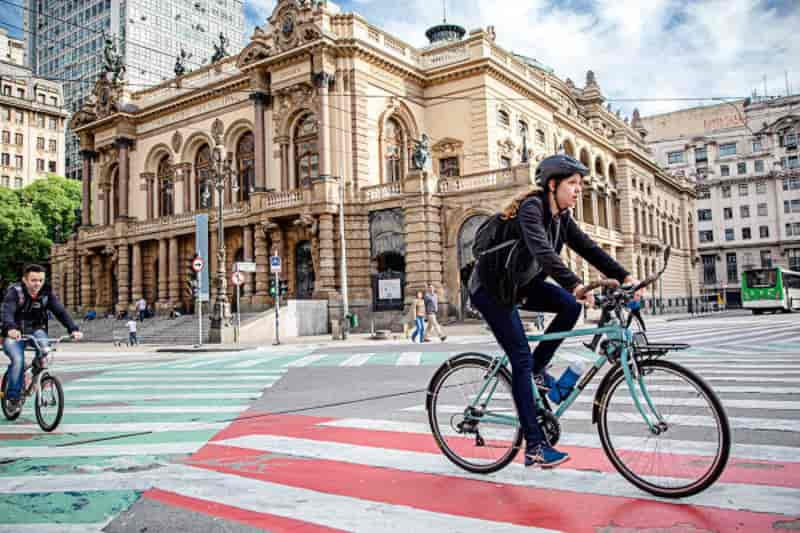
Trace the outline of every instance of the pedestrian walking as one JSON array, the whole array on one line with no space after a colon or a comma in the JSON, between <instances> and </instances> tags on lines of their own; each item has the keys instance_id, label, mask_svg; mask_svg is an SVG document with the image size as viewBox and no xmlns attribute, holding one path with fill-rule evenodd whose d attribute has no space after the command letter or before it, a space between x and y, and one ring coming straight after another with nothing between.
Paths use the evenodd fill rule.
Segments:
<instances>
[{"instance_id":1,"label":"pedestrian walking","mask_svg":"<svg viewBox=\"0 0 800 533\"><path fill-rule=\"evenodd\" d=\"M445 335L441 326L438 322L437 316L438 312L438 298L433 284L428 284L427 291L424 296L425 310L428 325L426 333L425 341L430 343L430 334L434 327L442 343L446 340L447 336Z\"/></svg>"},{"instance_id":2,"label":"pedestrian walking","mask_svg":"<svg viewBox=\"0 0 800 533\"><path fill-rule=\"evenodd\" d=\"M137 330L137 322L132 318L125 324L128 328L129 334L129 345L133 346L138 345Z\"/></svg>"},{"instance_id":3,"label":"pedestrian walking","mask_svg":"<svg viewBox=\"0 0 800 533\"><path fill-rule=\"evenodd\" d=\"M424 323L425 315L425 304L423 292L419 291L416 298L412 304L415 318L415 323L416 327L412 334L411 339L414 343L419 334L419 342L422 343L424 342L425 327Z\"/></svg>"},{"instance_id":4,"label":"pedestrian walking","mask_svg":"<svg viewBox=\"0 0 800 533\"><path fill-rule=\"evenodd\" d=\"M138 300L136 304L136 308L138 313L138 320L142 322L144 321L147 309L147 302L143 297Z\"/></svg>"}]
</instances>

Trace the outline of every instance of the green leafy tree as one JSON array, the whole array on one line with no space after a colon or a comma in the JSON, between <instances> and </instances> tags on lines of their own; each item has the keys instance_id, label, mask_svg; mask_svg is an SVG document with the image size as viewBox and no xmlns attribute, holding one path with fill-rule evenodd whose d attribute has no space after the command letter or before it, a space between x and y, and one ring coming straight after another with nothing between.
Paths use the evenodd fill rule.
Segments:
<instances>
[{"instance_id":1,"label":"green leafy tree","mask_svg":"<svg viewBox=\"0 0 800 533\"><path fill-rule=\"evenodd\" d=\"M16 191L0 187L0 285L5 286L17 280L20 276L21 268L25 263L34 262L44 262L49 256L50 247L52 242L48 237L47 228L33 207L21 201L21 195Z\"/></svg>"},{"instance_id":2,"label":"green leafy tree","mask_svg":"<svg viewBox=\"0 0 800 533\"><path fill-rule=\"evenodd\" d=\"M73 225L75 221L75 210L81 206L81 181L69 180L63 177L52 175L45 179L37 180L23 189L19 192L22 203L30 205L37 214L47 229L47 235L50 240L56 242L61 242L71 234Z\"/></svg>"}]
</instances>

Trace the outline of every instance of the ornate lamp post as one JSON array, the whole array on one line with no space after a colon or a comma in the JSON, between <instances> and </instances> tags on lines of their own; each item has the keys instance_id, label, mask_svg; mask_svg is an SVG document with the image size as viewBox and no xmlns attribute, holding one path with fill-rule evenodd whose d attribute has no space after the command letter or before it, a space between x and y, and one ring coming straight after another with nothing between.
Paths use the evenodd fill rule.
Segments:
<instances>
[{"instance_id":1,"label":"ornate lamp post","mask_svg":"<svg viewBox=\"0 0 800 533\"><path fill-rule=\"evenodd\" d=\"M209 335L211 343L228 343L233 342L233 328L231 322L230 305L227 298L226 257L224 234L224 195L226 184L230 183L233 194L239 191L238 176L234 169L232 158L230 154L223 158L224 147L221 143L221 134L214 130L214 135L216 143L212 152L212 160L202 197L207 203L210 198L212 186L217 191L218 217L217 225L218 233L217 268L217 292L213 309L211 315L211 322ZM212 128L217 131L216 124Z\"/></svg>"}]
</instances>

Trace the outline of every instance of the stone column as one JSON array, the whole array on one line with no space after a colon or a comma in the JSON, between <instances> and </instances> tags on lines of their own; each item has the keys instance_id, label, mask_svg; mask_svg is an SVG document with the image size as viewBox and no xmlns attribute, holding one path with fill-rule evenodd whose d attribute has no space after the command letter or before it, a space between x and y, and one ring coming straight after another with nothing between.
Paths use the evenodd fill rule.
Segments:
<instances>
[{"instance_id":1,"label":"stone column","mask_svg":"<svg viewBox=\"0 0 800 533\"><path fill-rule=\"evenodd\" d=\"M169 297L170 305L176 305L180 299L180 295L179 293L180 287L179 260L178 239L176 236L169 239L169 280L168 284L169 290Z\"/></svg>"},{"instance_id":2,"label":"stone column","mask_svg":"<svg viewBox=\"0 0 800 533\"><path fill-rule=\"evenodd\" d=\"M89 150L81 150L80 154L82 158L83 165L82 172L82 225L87 226L91 225L91 214L92 204L91 200L92 190L92 161L96 156L96 152Z\"/></svg>"},{"instance_id":3,"label":"stone column","mask_svg":"<svg viewBox=\"0 0 800 533\"><path fill-rule=\"evenodd\" d=\"M335 295L336 281L336 267L334 245L334 223L332 214L324 213L319 216L319 272L315 286L315 297L324 298L330 298Z\"/></svg>"},{"instance_id":4,"label":"stone column","mask_svg":"<svg viewBox=\"0 0 800 533\"><path fill-rule=\"evenodd\" d=\"M405 233L406 258L405 301L410 304L418 290L424 290L427 283L432 283L436 286L442 286L442 261L443 257L441 215L441 204L439 199L431 194L431 177L426 171L411 171L404 182L404 192L427 191L426 194L416 194L408 196L403 206Z\"/></svg>"},{"instance_id":5,"label":"stone column","mask_svg":"<svg viewBox=\"0 0 800 533\"><path fill-rule=\"evenodd\" d=\"M218 242L218 231L210 219L209 224L209 258L207 267L209 270L209 308L213 308L216 297L217 275L216 277L218 258L217 260Z\"/></svg>"},{"instance_id":6,"label":"stone column","mask_svg":"<svg viewBox=\"0 0 800 533\"><path fill-rule=\"evenodd\" d=\"M268 256L269 252L267 248L266 236L263 230L263 226L258 226L255 232L255 260L256 264L255 283L255 295L252 300L255 305L266 305L268 296Z\"/></svg>"},{"instance_id":7,"label":"stone column","mask_svg":"<svg viewBox=\"0 0 800 533\"><path fill-rule=\"evenodd\" d=\"M613 203L609 194L606 194L604 198L606 209L605 208L607 226L610 231L614 231L614 224Z\"/></svg>"},{"instance_id":8,"label":"stone column","mask_svg":"<svg viewBox=\"0 0 800 533\"><path fill-rule=\"evenodd\" d=\"M593 189L591 191L592 219L593 220L586 221L597 227L599 224L598 194L597 190Z\"/></svg>"},{"instance_id":9,"label":"stone column","mask_svg":"<svg viewBox=\"0 0 800 533\"><path fill-rule=\"evenodd\" d=\"M103 304L104 281L102 265L102 257L96 254L92 256L92 262L91 269L93 282L94 296L94 300L91 304L96 308L100 308Z\"/></svg>"},{"instance_id":10,"label":"stone column","mask_svg":"<svg viewBox=\"0 0 800 533\"><path fill-rule=\"evenodd\" d=\"M159 239L159 259L158 263L159 269L158 282L158 305L162 308L166 306L169 298L168 289L168 243L166 239Z\"/></svg>"},{"instance_id":11,"label":"stone column","mask_svg":"<svg viewBox=\"0 0 800 533\"><path fill-rule=\"evenodd\" d=\"M118 251L118 295L117 312L127 310L130 300L130 290L129 275L130 277L129 251L128 244L124 243L119 246Z\"/></svg>"},{"instance_id":12,"label":"stone column","mask_svg":"<svg viewBox=\"0 0 800 533\"><path fill-rule=\"evenodd\" d=\"M141 243L137 242L132 244L132 277L133 281L132 285L132 298L133 304L143 297L143 268L141 252Z\"/></svg>"},{"instance_id":13,"label":"stone column","mask_svg":"<svg viewBox=\"0 0 800 533\"><path fill-rule=\"evenodd\" d=\"M91 307L93 307L93 302L91 302L91 294L93 274L91 268L91 257L88 251L81 256L81 268L80 272L81 288L81 306L84 311L88 310Z\"/></svg>"},{"instance_id":14,"label":"stone column","mask_svg":"<svg viewBox=\"0 0 800 533\"><path fill-rule=\"evenodd\" d=\"M335 79L334 74L323 71L315 74L315 82L318 88L319 99L320 99L318 131L319 159L319 177L326 177L330 175L331 167L331 128L329 98L329 88Z\"/></svg>"},{"instance_id":15,"label":"stone column","mask_svg":"<svg viewBox=\"0 0 800 533\"><path fill-rule=\"evenodd\" d=\"M180 170L181 178L183 185L183 212L191 212L191 177L192 167L190 163L185 163L179 166Z\"/></svg>"},{"instance_id":16,"label":"stone column","mask_svg":"<svg viewBox=\"0 0 800 533\"><path fill-rule=\"evenodd\" d=\"M146 216L148 220L152 219L154 216L153 208L154 202L153 195L154 197L154 186L155 174L151 173L143 173L139 176L146 182Z\"/></svg>"},{"instance_id":17,"label":"stone column","mask_svg":"<svg viewBox=\"0 0 800 533\"><path fill-rule=\"evenodd\" d=\"M112 187L110 184L106 184L103 188L104 197L103 206L103 225L107 225L111 224L111 208L113 200Z\"/></svg>"},{"instance_id":18,"label":"stone column","mask_svg":"<svg viewBox=\"0 0 800 533\"><path fill-rule=\"evenodd\" d=\"M281 160L281 190L285 191L291 189L289 170L289 149L288 138L285 142L281 142L280 146Z\"/></svg>"},{"instance_id":19,"label":"stone column","mask_svg":"<svg viewBox=\"0 0 800 533\"><path fill-rule=\"evenodd\" d=\"M255 181L254 188L255 192L264 192L266 189L266 149L268 145L265 138L265 124L264 117L265 109L270 97L267 93L258 91L250 95L250 99L254 102L255 124L254 138L255 146Z\"/></svg>"},{"instance_id":20,"label":"stone column","mask_svg":"<svg viewBox=\"0 0 800 533\"><path fill-rule=\"evenodd\" d=\"M253 262L253 230L251 224L246 224L243 228L243 237L244 259L245 262ZM251 303L251 298L253 293L254 281L254 274L246 273L246 280L243 286L243 297L247 304Z\"/></svg>"},{"instance_id":21,"label":"stone column","mask_svg":"<svg viewBox=\"0 0 800 533\"><path fill-rule=\"evenodd\" d=\"M133 143L132 139L124 138L119 138L116 142L118 150L119 180L119 196L120 200L119 205L119 212L115 214L116 218L123 218L128 216L129 210L129 150Z\"/></svg>"}]
</instances>

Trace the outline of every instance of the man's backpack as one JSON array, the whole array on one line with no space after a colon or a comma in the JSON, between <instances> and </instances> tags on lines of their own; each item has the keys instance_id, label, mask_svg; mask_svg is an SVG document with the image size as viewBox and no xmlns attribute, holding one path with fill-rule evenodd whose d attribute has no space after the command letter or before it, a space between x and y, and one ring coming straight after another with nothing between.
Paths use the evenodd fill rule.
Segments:
<instances>
[{"instance_id":1,"label":"man's backpack","mask_svg":"<svg viewBox=\"0 0 800 533\"><path fill-rule=\"evenodd\" d=\"M20 283L16 283L11 286L15 291L17 295L17 301L18 307L22 308L25 304L25 296L24 291ZM46 310L49 298L47 294L43 294L40 301L42 308Z\"/></svg>"}]
</instances>

